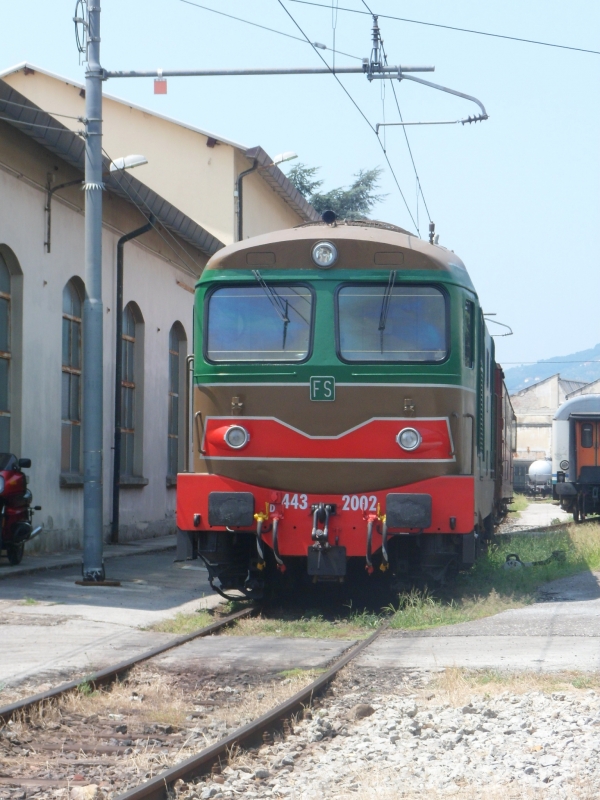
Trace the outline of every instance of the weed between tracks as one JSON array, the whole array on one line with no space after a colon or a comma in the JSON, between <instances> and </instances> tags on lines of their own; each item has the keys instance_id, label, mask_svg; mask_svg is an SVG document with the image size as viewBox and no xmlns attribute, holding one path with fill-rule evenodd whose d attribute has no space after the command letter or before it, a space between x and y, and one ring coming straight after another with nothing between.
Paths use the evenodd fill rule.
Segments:
<instances>
[{"instance_id":1,"label":"weed between tracks","mask_svg":"<svg viewBox=\"0 0 600 800\"><path fill-rule=\"evenodd\" d=\"M205 609L199 609L192 614L179 613L172 619L163 620L152 625L150 629L154 631L184 635L209 625L218 620L215 616Z\"/></svg>"},{"instance_id":2,"label":"weed between tracks","mask_svg":"<svg viewBox=\"0 0 600 800\"><path fill-rule=\"evenodd\" d=\"M515 493L513 497L513 503L509 505L509 512L513 512L514 516L519 516L520 512L526 510L531 501L528 497L522 494Z\"/></svg>"}]
</instances>

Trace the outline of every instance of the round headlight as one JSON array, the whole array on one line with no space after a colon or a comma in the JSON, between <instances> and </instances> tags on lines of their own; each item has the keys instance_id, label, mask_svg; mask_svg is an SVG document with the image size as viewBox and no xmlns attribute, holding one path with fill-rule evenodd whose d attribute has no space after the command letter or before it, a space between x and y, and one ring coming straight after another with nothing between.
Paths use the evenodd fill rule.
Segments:
<instances>
[{"instance_id":1,"label":"round headlight","mask_svg":"<svg viewBox=\"0 0 600 800\"><path fill-rule=\"evenodd\" d=\"M413 428L405 428L397 434L396 440L399 446L406 451L413 451L421 444L422 438L418 431Z\"/></svg>"},{"instance_id":2,"label":"round headlight","mask_svg":"<svg viewBox=\"0 0 600 800\"><path fill-rule=\"evenodd\" d=\"M238 425L233 425L228 428L224 435L224 439L227 445L233 449L240 449L246 446L250 440L250 435L246 429Z\"/></svg>"},{"instance_id":3,"label":"round headlight","mask_svg":"<svg viewBox=\"0 0 600 800\"><path fill-rule=\"evenodd\" d=\"M568 470L569 466L569 462L568 460L564 460L560 462L560 468L565 471Z\"/></svg>"},{"instance_id":4,"label":"round headlight","mask_svg":"<svg viewBox=\"0 0 600 800\"><path fill-rule=\"evenodd\" d=\"M332 266L337 261L337 249L331 242L320 242L313 247L312 252L312 257L317 267L326 269Z\"/></svg>"}]
</instances>

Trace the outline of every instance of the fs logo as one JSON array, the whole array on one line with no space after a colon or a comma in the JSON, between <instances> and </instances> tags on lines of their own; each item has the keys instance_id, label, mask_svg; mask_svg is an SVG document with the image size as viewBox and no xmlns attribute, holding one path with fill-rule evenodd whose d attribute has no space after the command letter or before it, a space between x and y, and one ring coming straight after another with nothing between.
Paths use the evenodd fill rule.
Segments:
<instances>
[{"instance_id":1,"label":"fs logo","mask_svg":"<svg viewBox=\"0 0 600 800\"><path fill-rule=\"evenodd\" d=\"M335 401L335 378L330 376L315 376L310 378L310 399L313 401Z\"/></svg>"}]
</instances>

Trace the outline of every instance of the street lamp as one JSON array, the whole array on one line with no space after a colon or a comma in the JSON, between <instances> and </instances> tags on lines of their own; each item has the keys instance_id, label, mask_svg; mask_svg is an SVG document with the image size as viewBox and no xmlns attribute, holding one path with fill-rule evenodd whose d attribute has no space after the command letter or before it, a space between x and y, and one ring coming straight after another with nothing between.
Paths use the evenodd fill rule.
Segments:
<instances>
[{"instance_id":1,"label":"street lamp","mask_svg":"<svg viewBox=\"0 0 600 800\"><path fill-rule=\"evenodd\" d=\"M44 243L47 253L51 252L52 201L54 194L59 190L76 185L80 185L84 183L84 179L80 179L64 182L56 186L51 185L54 178L54 174L49 172L47 186L47 200L45 208L46 216L46 240ZM147 157L141 155L130 155L111 161L109 172L112 173L134 168L148 163Z\"/></svg>"},{"instance_id":2,"label":"street lamp","mask_svg":"<svg viewBox=\"0 0 600 800\"><path fill-rule=\"evenodd\" d=\"M295 152L291 151L286 151L286 152L279 154L272 159L272 165L278 165L282 163L296 159L298 156Z\"/></svg>"},{"instance_id":3,"label":"street lamp","mask_svg":"<svg viewBox=\"0 0 600 800\"><path fill-rule=\"evenodd\" d=\"M142 155L136 154L134 155L130 155L112 160L110 166L110 173L134 168L148 163L148 159Z\"/></svg>"}]
</instances>

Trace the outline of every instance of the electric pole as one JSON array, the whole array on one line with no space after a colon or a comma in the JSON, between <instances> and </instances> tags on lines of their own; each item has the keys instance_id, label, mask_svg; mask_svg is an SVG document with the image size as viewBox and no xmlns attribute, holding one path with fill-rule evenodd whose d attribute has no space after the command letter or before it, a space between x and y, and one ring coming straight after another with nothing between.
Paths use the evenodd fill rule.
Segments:
<instances>
[{"instance_id":1,"label":"electric pole","mask_svg":"<svg viewBox=\"0 0 600 800\"><path fill-rule=\"evenodd\" d=\"M102 138L102 91L103 71L100 64L100 0L90 0L87 10L87 57L85 109L85 294L83 321L83 461L84 483L83 518L83 580L96 582L104 580L103 551L103 502L102 479L103 457L103 315L102 292L102 203L103 181Z\"/></svg>"}]
</instances>

